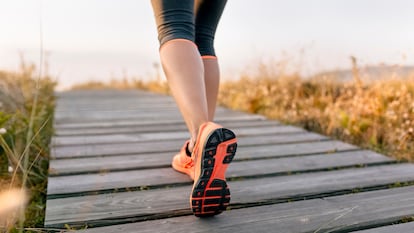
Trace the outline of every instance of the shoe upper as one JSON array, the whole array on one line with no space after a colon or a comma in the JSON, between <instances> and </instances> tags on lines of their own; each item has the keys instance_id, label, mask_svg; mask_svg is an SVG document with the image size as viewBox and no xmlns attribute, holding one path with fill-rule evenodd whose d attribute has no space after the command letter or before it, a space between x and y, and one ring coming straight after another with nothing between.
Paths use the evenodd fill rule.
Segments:
<instances>
[{"instance_id":1,"label":"shoe upper","mask_svg":"<svg viewBox=\"0 0 414 233\"><path fill-rule=\"evenodd\" d=\"M187 155L187 150L189 142L190 141L186 141L178 154L175 155L173 159L172 165L174 169L180 172L188 174L190 177L190 178L194 180L194 163L193 158Z\"/></svg>"}]
</instances>

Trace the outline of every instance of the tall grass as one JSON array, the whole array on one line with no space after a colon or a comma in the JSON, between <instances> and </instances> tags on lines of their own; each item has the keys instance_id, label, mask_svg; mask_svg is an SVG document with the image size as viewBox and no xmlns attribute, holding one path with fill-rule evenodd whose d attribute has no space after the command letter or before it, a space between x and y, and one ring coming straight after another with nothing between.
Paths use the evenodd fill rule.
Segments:
<instances>
[{"instance_id":1,"label":"tall grass","mask_svg":"<svg viewBox=\"0 0 414 233\"><path fill-rule=\"evenodd\" d=\"M48 165L49 149L49 145L52 133L52 123L54 104L54 88L56 83L47 75L40 78L35 66L22 63L19 71L15 72L10 72L0 71L0 128L4 132L0 137L0 179L1 190L14 187L26 188L29 192L30 200L24 215L25 223L20 227L43 227ZM1 226L13 232L17 231L16 227L10 226Z\"/></svg>"},{"instance_id":2,"label":"tall grass","mask_svg":"<svg viewBox=\"0 0 414 233\"><path fill-rule=\"evenodd\" d=\"M220 104L231 108L254 113L262 114L272 119L276 119L289 124L298 125L306 129L317 132L367 148L381 152L402 160L414 160L414 74L403 77L393 77L378 79L372 76L369 82L362 79L355 59L352 59L354 80L347 81L341 80L334 76L316 76L310 79L303 79L297 74L291 74L279 73L268 66L262 66L254 76L244 77L236 81L228 81L221 84L219 95Z\"/></svg>"}]
</instances>

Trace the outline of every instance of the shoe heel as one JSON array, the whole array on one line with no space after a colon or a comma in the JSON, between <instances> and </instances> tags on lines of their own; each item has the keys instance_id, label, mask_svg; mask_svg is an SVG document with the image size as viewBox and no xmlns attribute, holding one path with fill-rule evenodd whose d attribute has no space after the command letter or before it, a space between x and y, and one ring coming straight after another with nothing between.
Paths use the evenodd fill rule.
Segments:
<instances>
[{"instance_id":1,"label":"shoe heel","mask_svg":"<svg viewBox=\"0 0 414 233\"><path fill-rule=\"evenodd\" d=\"M204 191L204 196L198 196L202 193L198 192L193 193L192 206L192 210L195 216L200 217L207 217L216 215L221 213L226 210L230 202L230 191L225 180L214 179L211 183Z\"/></svg>"}]
</instances>

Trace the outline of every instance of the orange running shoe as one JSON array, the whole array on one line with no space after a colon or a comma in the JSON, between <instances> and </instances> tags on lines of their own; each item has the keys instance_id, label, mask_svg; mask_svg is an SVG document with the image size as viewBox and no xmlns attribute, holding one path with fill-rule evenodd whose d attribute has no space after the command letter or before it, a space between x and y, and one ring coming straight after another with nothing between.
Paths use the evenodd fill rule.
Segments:
<instances>
[{"instance_id":1,"label":"orange running shoe","mask_svg":"<svg viewBox=\"0 0 414 233\"><path fill-rule=\"evenodd\" d=\"M188 148L189 140L184 143L184 144L179 153L177 154L173 157L172 166L176 171L189 175L192 180L194 180L194 165L193 161L191 157L191 153L188 150Z\"/></svg>"},{"instance_id":2,"label":"orange running shoe","mask_svg":"<svg viewBox=\"0 0 414 233\"><path fill-rule=\"evenodd\" d=\"M194 148L192 155L192 159L194 163L194 182L190 198L190 205L195 216L200 217L205 217L219 214L226 209L230 201L230 191L226 183L225 174L228 164L232 161L236 151L237 145L237 140L235 135L231 130L224 128L217 124L208 122L201 125Z\"/></svg>"}]
</instances>

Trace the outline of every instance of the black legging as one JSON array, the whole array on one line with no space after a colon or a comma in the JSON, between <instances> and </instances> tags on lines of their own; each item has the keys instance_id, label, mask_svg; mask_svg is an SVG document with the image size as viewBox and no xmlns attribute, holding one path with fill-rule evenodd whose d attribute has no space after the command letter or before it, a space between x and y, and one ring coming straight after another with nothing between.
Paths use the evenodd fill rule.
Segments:
<instances>
[{"instance_id":1,"label":"black legging","mask_svg":"<svg viewBox=\"0 0 414 233\"><path fill-rule=\"evenodd\" d=\"M158 38L161 46L168 41L175 39L186 39L194 42L197 46L201 56L215 56L214 43L214 38L216 29L227 0L151 0L158 30Z\"/></svg>"}]
</instances>

